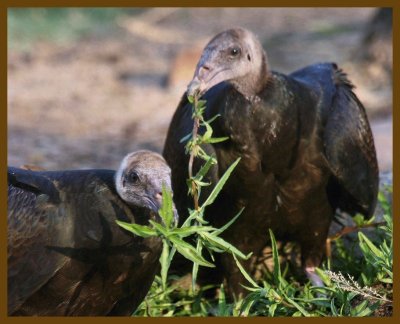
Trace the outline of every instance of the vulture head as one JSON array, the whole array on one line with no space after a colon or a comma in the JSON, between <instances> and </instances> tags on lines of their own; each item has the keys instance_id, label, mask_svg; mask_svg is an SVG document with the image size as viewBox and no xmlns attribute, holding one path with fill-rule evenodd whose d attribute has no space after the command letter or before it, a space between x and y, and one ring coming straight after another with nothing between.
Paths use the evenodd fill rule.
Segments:
<instances>
[{"instance_id":1,"label":"vulture head","mask_svg":"<svg viewBox=\"0 0 400 324\"><path fill-rule=\"evenodd\" d=\"M256 96L264 87L267 81L268 74L267 57L265 52L256 36L251 32L242 28L236 28L224 31L214 37L206 46L197 65L194 76L188 87L187 91L188 95L193 95L197 93L201 95L216 84L224 81L228 81L241 93L247 97Z\"/></svg>"},{"instance_id":2,"label":"vulture head","mask_svg":"<svg viewBox=\"0 0 400 324\"><path fill-rule=\"evenodd\" d=\"M171 170L162 156L150 151L143 150L131 153L124 157L115 176L115 181L116 189L120 197L128 204L147 208L157 213L161 207L162 201L162 190L163 184L168 190L172 191L171 186ZM178 218L174 207L175 219Z\"/></svg>"}]
</instances>

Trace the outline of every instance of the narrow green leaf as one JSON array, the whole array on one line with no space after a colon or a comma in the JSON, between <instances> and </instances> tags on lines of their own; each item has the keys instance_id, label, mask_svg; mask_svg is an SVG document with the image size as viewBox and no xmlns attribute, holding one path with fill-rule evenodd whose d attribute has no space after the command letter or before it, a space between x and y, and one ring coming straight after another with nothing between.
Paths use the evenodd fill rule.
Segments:
<instances>
[{"instance_id":1,"label":"narrow green leaf","mask_svg":"<svg viewBox=\"0 0 400 324\"><path fill-rule=\"evenodd\" d=\"M203 225L207 225L208 223L208 221L207 221L202 218L204 216L199 216L198 214L195 218L195 219L199 224Z\"/></svg>"},{"instance_id":2,"label":"narrow green leaf","mask_svg":"<svg viewBox=\"0 0 400 324\"><path fill-rule=\"evenodd\" d=\"M202 179L207 173L213 164L215 164L215 159L212 157L210 157L206 162L200 169L196 175L195 178L200 179Z\"/></svg>"},{"instance_id":3,"label":"narrow green leaf","mask_svg":"<svg viewBox=\"0 0 400 324\"><path fill-rule=\"evenodd\" d=\"M278 302L283 302L281 301L285 298L281 296L275 289L271 288L269 289L268 290L268 296L272 298L274 298L272 299Z\"/></svg>"},{"instance_id":4,"label":"narrow green leaf","mask_svg":"<svg viewBox=\"0 0 400 324\"><path fill-rule=\"evenodd\" d=\"M203 124L206 128L206 130L203 135L202 138L203 141L207 143L210 138L212 137L213 131L212 127L207 123L205 121Z\"/></svg>"},{"instance_id":5,"label":"narrow green leaf","mask_svg":"<svg viewBox=\"0 0 400 324\"><path fill-rule=\"evenodd\" d=\"M258 285L251 277L243 267L238 260L235 254L233 254L233 256L238 267L240 271L246 279L252 286L256 288L261 288Z\"/></svg>"},{"instance_id":6,"label":"narrow green leaf","mask_svg":"<svg viewBox=\"0 0 400 324\"><path fill-rule=\"evenodd\" d=\"M208 232L214 230L214 228L210 226L190 226L186 227L176 228L169 231L169 234L172 235L176 235L180 237L181 238L185 237L198 233L204 232Z\"/></svg>"},{"instance_id":7,"label":"narrow green leaf","mask_svg":"<svg viewBox=\"0 0 400 324\"><path fill-rule=\"evenodd\" d=\"M353 308L351 312L353 316L360 316L360 312L361 313L366 309L368 305L368 301L366 300L363 301L355 307Z\"/></svg>"},{"instance_id":8,"label":"narrow green leaf","mask_svg":"<svg viewBox=\"0 0 400 324\"><path fill-rule=\"evenodd\" d=\"M220 228L214 231L212 234L215 235L215 236L220 234L232 225L241 214L243 211L245 207L243 207L230 221Z\"/></svg>"},{"instance_id":9,"label":"narrow green leaf","mask_svg":"<svg viewBox=\"0 0 400 324\"><path fill-rule=\"evenodd\" d=\"M268 309L268 313L270 317L274 317L275 312L278 305L279 304L273 304L271 305L270 305Z\"/></svg>"},{"instance_id":10,"label":"narrow green leaf","mask_svg":"<svg viewBox=\"0 0 400 324\"><path fill-rule=\"evenodd\" d=\"M211 245L221 249L227 252L229 252L236 255L237 256L242 259L247 259L252 255L250 254L247 256L231 244L226 241L220 237L214 235L207 232L200 232L199 234L204 240L209 241Z\"/></svg>"},{"instance_id":11,"label":"narrow green leaf","mask_svg":"<svg viewBox=\"0 0 400 324\"><path fill-rule=\"evenodd\" d=\"M132 224L116 220L116 223L120 226L126 230L127 230L138 236L146 238L146 237L157 236L157 231L147 226L136 224Z\"/></svg>"},{"instance_id":12,"label":"narrow green leaf","mask_svg":"<svg viewBox=\"0 0 400 324\"><path fill-rule=\"evenodd\" d=\"M360 247L365 251L366 251L366 247L376 256L382 258L383 258L383 253L366 237L362 232L358 232L358 236L360 241ZM363 244L364 242L365 244L365 245Z\"/></svg>"},{"instance_id":13,"label":"narrow green leaf","mask_svg":"<svg viewBox=\"0 0 400 324\"><path fill-rule=\"evenodd\" d=\"M220 179L209 196L203 204L202 207L203 208L213 203L225 184L229 177L240 160L240 158L238 158L226 171Z\"/></svg>"},{"instance_id":14,"label":"narrow green leaf","mask_svg":"<svg viewBox=\"0 0 400 324\"><path fill-rule=\"evenodd\" d=\"M198 274L199 264L195 262L194 264L193 262L192 273L192 291L195 292L196 286L197 276ZM201 242L202 241L198 240L196 246L196 252L200 255L202 255L202 247Z\"/></svg>"},{"instance_id":15,"label":"narrow green leaf","mask_svg":"<svg viewBox=\"0 0 400 324\"><path fill-rule=\"evenodd\" d=\"M379 281L385 283L389 284L393 284L393 279L391 278L381 278L383 279L379 279Z\"/></svg>"},{"instance_id":16,"label":"narrow green leaf","mask_svg":"<svg viewBox=\"0 0 400 324\"><path fill-rule=\"evenodd\" d=\"M200 255L199 255L194 247L186 242L180 239L176 236L175 235L171 235L170 237L169 235L169 239L174 245L174 246L178 252L186 258L203 266L208 267L215 267L215 265L211 263L206 260Z\"/></svg>"},{"instance_id":17,"label":"narrow green leaf","mask_svg":"<svg viewBox=\"0 0 400 324\"><path fill-rule=\"evenodd\" d=\"M361 277L364 285L368 285L370 284L370 280L368 278L365 273L361 273Z\"/></svg>"},{"instance_id":18,"label":"narrow green leaf","mask_svg":"<svg viewBox=\"0 0 400 324\"><path fill-rule=\"evenodd\" d=\"M331 309L332 315L338 317L336 316L340 316L340 314L339 314L334 302L335 301L334 298L331 301Z\"/></svg>"},{"instance_id":19,"label":"narrow green leaf","mask_svg":"<svg viewBox=\"0 0 400 324\"><path fill-rule=\"evenodd\" d=\"M250 316L249 315L250 310L254 303L255 303L256 299L255 298L251 298L249 297L254 297L250 294L247 299L245 299L241 308L241 316L246 317Z\"/></svg>"},{"instance_id":20,"label":"narrow green leaf","mask_svg":"<svg viewBox=\"0 0 400 324\"><path fill-rule=\"evenodd\" d=\"M279 257L277 246L276 242L275 237L271 229L269 229L270 239L271 237L272 256L273 254L274 267L273 271L275 283L280 286L281 286L281 279L282 279L280 266Z\"/></svg>"},{"instance_id":21,"label":"narrow green leaf","mask_svg":"<svg viewBox=\"0 0 400 324\"><path fill-rule=\"evenodd\" d=\"M209 267L215 267L215 265L207 261L199 255L195 251L194 249L188 249L188 248L177 245L175 247L180 254L194 263L202 266Z\"/></svg>"},{"instance_id":22,"label":"narrow green leaf","mask_svg":"<svg viewBox=\"0 0 400 324\"><path fill-rule=\"evenodd\" d=\"M220 286L220 287L218 299L218 316L228 316L229 314L227 310L229 309L227 306L226 301L226 297L224 287L222 283Z\"/></svg>"},{"instance_id":23,"label":"narrow green leaf","mask_svg":"<svg viewBox=\"0 0 400 324\"><path fill-rule=\"evenodd\" d=\"M189 216L182 225L181 228L188 227L194 219L196 219L199 215L199 213L202 213L202 209L201 209L198 211L189 209Z\"/></svg>"},{"instance_id":24,"label":"narrow green leaf","mask_svg":"<svg viewBox=\"0 0 400 324\"><path fill-rule=\"evenodd\" d=\"M205 161L207 161L211 158L210 157L207 153L201 146L198 146L196 147L198 151L198 156ZM216 161L216 159L212 157L214 161L215 163Z\"/></svg>"},{"instance_id":25,"label":"narrow green leaf","mask_svg":"<svg viewBox=\"0 0 400 324\"><path fill-rule=\"evenodd\" d=\"M162 203L161 208L159 212L159 214L163 220L167 228L170 228L173 223L174 219L173 208L172 194L170 190L169 191L163 183L162 190Z\"/></svg>"},{"instance_id":26,"label":"narrow green leaf","mask_svg":"<svg viewBox=\"0 0 400 324\"><path fill-rule=\"evenodd\" d=\"M391 210L391 208L386 197L383 193L384 192L379 192L378 195L378 200L383 209L386 215L387 214L391 214L390 208Z\"/></svg>"},{"instance_id":27,"label":"narrow green leaf","mask_svg":"<svg viewBox=\"0 0 400 324\"><path fill-rule=\"evenodd\" d=\"M180 139L179 143L182 143L187 141L192 137L192 133L190 133Z\"/></svg>"},{"instance_id":28,"label":"narrow green leaf","mask_svg":"<svg viewBox=\"0 0 400 324\"><path fill-rule=\"evenodd\" d=\"M371 309L371 307L366 307L364 310L357 314L358 317L364 317L371 316L373 314L374 310L375 309Z\"/></svg>"},{"instance_id":29,"label":"narrow green leaf","mask_svg":"<svg viewBox=\"0 0 400 324\"><path fill-rule=\"evenodd\" d=\"M206 122L210 124L214 121L219 117L222 115L219 114L214 115L213 117L206 121Z\"/></svg>"},{"instance_id":30,"label":"narrow green leaf","mask_svg":"<svg viewBox=\"0 0 400 324\"><path fill-rule=\"evenodd\" d=\"M168 258L169 260L169 247L168 243L166 239L162 239L163 249L160 257L161 271L162 286L164 291L166 290L167 284L167 275L169 267Z\"/></svg>"},{"instance_id":31,"label":"narrow green leaf","mask_svg":"<svg viewBox=\"0 0 400 324\"><path fill-rule=\"evenodd\" d=\"M193 183L194 181L198 188L199 186L199 188L202 187L209 186L211 183L199 181L200 180L193 179Z\"/></svg>"},{"instance_id":32,"label":"narrow green leaf","mask_svg":"<svg viewBox=\"0 0 400 324\"><path fill-rule=\"evenodd\" d=\"M205 108L206 104L207 101L203 99L204 100L198 100L197 103L197 108L200 109Z\"/></svg>"},{"instance_id":33,"label":"narrow green leaf","mask_svg":"<svg viewBox=\"0 0 400 324\"><path fill-rule=\"evenodd\" d=\"M357 214L353 217L352 218L356 225L358 226L362 226L365 222L365 217L361 214L357 213L359 214Z\"/></svg>"},{"instance_id":34,"label":"narrow green leaf","mask_svg":"<svg viewBox=\"0 0 400 324\"><path fill-rule=\"evenodd\" d=\"M193 117L198 118L199 118L200 121L203 121L203 114L205 110L206 107L204 106L200 107L197 107L193 115Z\"/></svg>"},{"instance_id":35,"label":"narrow green leaf","mask_svg":"<svg viewBox=\"0 0 400 324\"><path fill-rule=\"evenodd\" d=\"M169 233L169 229L164 226L152 220L149 220L149 222L155 229L157 231L161 234L166 237L168 237Z\"/></svg>"},{"instance_id":36,"label":"narrow green leaf","mask_svg":"<svg viewBox=\"0 0 400 324\"><path fill-rule=\"evenodd\" d=\"M303 314L303 316L309 317L310 315L305 309L292 299L288 297L285 293L282 292L283 296L284 296L286 301L291 304L299 311Z\"/></svg>"},{"instance_id":37,"label":"narrow green leaf","mask_svg":"<svg viewBox=\"0 0 400 324\"><path fill-rule=\"evenodd\" d=\"M213 144L215 143L219 143L225 141L229 139L229 137L215 137L213 138L209 138L207 141L207 143Z\"/></svg>"},{"instance_id":38,"label":"narrow green leaf","mask_svg":"<svg viewBox=\"0 0 400 324\"><path fill-rule=\"evenodd\" d=\"M264 288L260 288L258 285L255 289L255 287L250 287L246 285L242 284L240 284L242 287L251 292L256 292L260 295L263 295L259 292L262 291L266 290Z\"/></svg>"},{"instance_id":39,"label":"narrow green leaf","mask_svg":"<svg viewBox=\"0 0 400 324\"><path fill-rule=\"evenodd\" d=\"M331 281L329 277L325 271L319 268L316 268L315 270L317 274L322 280L325 285L329 286L331 285Z\"/></svg>"}]
</instances>

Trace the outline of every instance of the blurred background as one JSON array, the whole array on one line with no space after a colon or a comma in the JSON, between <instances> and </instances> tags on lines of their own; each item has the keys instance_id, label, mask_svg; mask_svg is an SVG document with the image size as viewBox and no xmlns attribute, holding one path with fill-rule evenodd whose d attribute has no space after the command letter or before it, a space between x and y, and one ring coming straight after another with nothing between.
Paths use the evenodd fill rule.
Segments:
<instances>
[{"instance_id":1,"label":"blurred background","mask_svg":"<svg viewBox=\"0 0 400 324\"><path fill-rule=\"evenodd\" d=\"M144 148L161 152L171 117L191 77L203 47L218 32L237 25L248 28L258 35L268 54L271 70L289 73L308 64L332 60L343 68L357 87L355 91L365 106L372 125L381 171L392 171L392 18L391 9L361 8L126 8L66 8L20 9L8 10L8 165L18 166L26 164L39 166L49 170L83 168L117 168L123 156L128 152Z\"/></svg>"}]
</instances>

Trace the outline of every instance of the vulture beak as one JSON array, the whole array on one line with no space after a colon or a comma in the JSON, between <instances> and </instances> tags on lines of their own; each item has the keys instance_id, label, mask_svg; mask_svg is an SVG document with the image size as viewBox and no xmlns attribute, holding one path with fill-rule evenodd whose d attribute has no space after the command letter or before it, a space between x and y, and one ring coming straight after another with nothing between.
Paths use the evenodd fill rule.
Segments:
<instances>
[{"instance_id":1,"label":"vulture beak","mask_svg":"<svg viewBox=\"0 0 400 324\"><path fill-rule=\"evenodd\" d=\"M234 76L234 72L230 66L222 66L213 62L209 62L201 63L205 60L201 60L196 69L194 76L192 80L189 84L187 90L187 94L191 96L197 95L200 96L202 95L214 86L224 81L231 80Z\"/></svg>"},{"instance_id":2,"label":"vulture beak","mask_svg":"<svg viewBox=\"0 0 400 324\"><path fill-rule=\"evenodd\" d=\"M200 96L202 95L209 89L214 85L222 81L221 74L220 72L224 72L220 65L216 59L215 54L216 50L206 47L203 52L198 63L192 80L188 85L187 94L191 96L197 95Z\"/></svg>"},{"instance_id":3,"label":"vulture beak","mask_svg":"<svg viewBox=\"0 0 400 324\"><path fill-rule=\"evenodd\" d=\"M191 82L189 83L187 91L188 95L192 96L197 95L201 96L201 95L205 93L209 88L206 81L208 77L210 74L210 69L206 66L197 66L195 74Z\"/></svg>"}]
</instances>

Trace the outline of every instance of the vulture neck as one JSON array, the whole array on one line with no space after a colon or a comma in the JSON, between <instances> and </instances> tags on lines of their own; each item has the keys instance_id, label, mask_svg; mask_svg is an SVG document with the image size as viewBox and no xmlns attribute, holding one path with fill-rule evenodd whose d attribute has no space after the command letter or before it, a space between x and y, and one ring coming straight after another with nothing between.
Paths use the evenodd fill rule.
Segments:
<instances>
[{"instance_id":1,"label":"vulture neck","mask_svg":"<svg viewBox=\"0 0 400 324\"><path fill-rule=\"evenodd\" d=\"M230 81L233 87L250 101L259 101L260 99L258 95L262 92L267 85L271 78L271 75L268 69L267 58L265 53L262 49L261 55L261 59L258 60L260 64L253 64L254 68L252 69L246 74Z\"/></svg>"}]
</instances>

